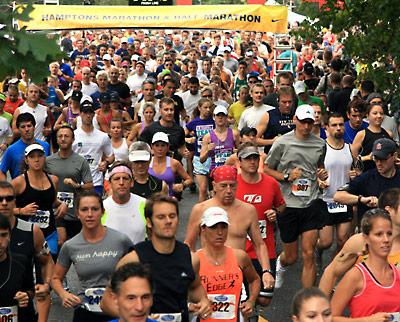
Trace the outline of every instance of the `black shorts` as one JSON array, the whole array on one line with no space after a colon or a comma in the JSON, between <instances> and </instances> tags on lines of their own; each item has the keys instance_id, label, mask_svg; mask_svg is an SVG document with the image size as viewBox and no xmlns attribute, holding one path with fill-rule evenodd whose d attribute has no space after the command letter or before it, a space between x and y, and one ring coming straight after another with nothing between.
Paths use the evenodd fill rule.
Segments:
<instances>
[{"instance_id":1,"label":"black shorts","mask_svg":"<svg viewBox=\"0 0 400 322\"><path fill-rule=\"evenodd\" d=\"M347 206L347 211L345 212L330 213L328 209L328 207L327 203L325 203L326 205L324 209L325 225L327 226L331 226L343 223L351 222L353 218L353 215L352 206Z\"/></svg>"},{"instance_id":2,"label":"black shorts","mask_svg":"<svg viewBox=\"0 0 400 322\"><path fill-rule=\"evenodd\" d=\"M64 218L60 218L56 220L57 227L61 227L66 229L67 237L67 239L70 239L77 235L81 230L82 229L82 225L80 221L81 220L65 220Z\"/></svg>"},{"instance_id":3,"label":"black shorts","mask_svg":"<svg viewBox=\"0 0 400 322\"><path fill-rule=\"evenodd\" d=\"M293 208L287 207L283 213L277 216L277 221L280 234L282 242L287 243L291 243L297 240L300 235L306 231L317 230L321 229L325 225L324 218L324 209L326 209L326 204L322 199L313 200L309 206L305 208Z\"/></svg>"},{"instance_id":4,"label":"black shorts","mask_svg":"<svg viewBox=\"0 0 400 322\"><path fill-rule=\"evenodd\" d=\"M261 289L259 295L259 297L266 297L270 298L273 297L274 292L274 288L269 288L267 289L263 288L262 278L263 276L263 272L261 265L257 259L252 259L252 262L255 269L260 277L261 281ZM273 272L273 276L275 279L276 271L276 258L274 259L269 259L270 263L270 268Z\"/></svg>"}]
</instances>

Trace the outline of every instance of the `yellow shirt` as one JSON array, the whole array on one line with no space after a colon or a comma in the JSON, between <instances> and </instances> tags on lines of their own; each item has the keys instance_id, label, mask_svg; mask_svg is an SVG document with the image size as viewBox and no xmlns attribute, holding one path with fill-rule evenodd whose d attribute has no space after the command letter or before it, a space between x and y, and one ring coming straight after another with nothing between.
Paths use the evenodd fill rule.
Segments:
<instances>
[{"instance_id":1,"label":"yellow shirt","mask_svg":"<svg viewBox=\"0 0 400 322\"><path fill-rule=\"evenodd\" d=\"M238 101L238 102L233 103L229 108L228 117L233 117L235 121L234 126L233 128L236 129L238 128L238 125L241 115L243 112L247 107L243 104Z\"/></svg>"}]
</instances>

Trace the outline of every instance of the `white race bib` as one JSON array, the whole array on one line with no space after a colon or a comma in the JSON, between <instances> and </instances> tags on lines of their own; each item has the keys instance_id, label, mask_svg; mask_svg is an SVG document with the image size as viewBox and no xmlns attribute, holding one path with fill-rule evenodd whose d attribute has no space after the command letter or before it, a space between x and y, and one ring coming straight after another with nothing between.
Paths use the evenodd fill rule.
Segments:
<instances>
[{"instance_id":1,"label":"white race bib","mask_svg":"<svg viewBox=\"0 0 400 322\"><path fill-rule=\"evenodd\" d=\"M49 227L50 217L50 211L38 210L37 210L35 215L30 216L29 221L33 223L38 225L40 228L44 229Z\"/></svg>"},{"instance_id":2,"label":"white race bib","mask_svg":"<svg viewBox=\"0 0 400 322\"><path fill-rule=\"evenodd\" d=\"M229 295L213 294L209 294L208 297L209 299L212 303L212 311L211 319L231 319L235 318L236 298L236 296L231 294Z\"/></svg>"},{"instance_id":3,"label":"white race bib","mask_svg":"<svg viewBox=\"0 0 400 322\"><path fill-rule=\"evenodd\" d=\"M93 312L102 312L101 308L100 307L100 303L102 299L105 289L106 288L90 288L85 290L85 296L84 305L86 309L87 310Z\"/></svg>"},{"instance_id":4,"label":"white race bib","mask_svg":"<svg viewBox=\"0 0 400 322\"><path fill-rule=\"evenodd\" d=\"M400 322L400 312L395 312L393 313L389 313L391 314L391 318L390 321L393 322Z\"/></svg>"},{"instance_id":5,"label":"white race bib","mask_svg":"<svg viewBox=\"0 0 400 322\"><path fill-rule=\"evenodd\" d=\"M72 208L75 206L73 205L74 199L74 193L70 192L60 192L62 191L58 192L57 197L60 201L65 202L67 204L68 208Z\"/></svg>"},{"instance_id":6,"label":"white race bib","mask_svg":"<svg viewBox=\"0 0 400 322\"><path fill-rule=\"evenodd\" d=\"M262 238L265 239L267 238L267 225L266 220L259 220L258 223L259 223L259 227L261 235Z\"/></svg>"},{"instance_id":7,"label":"white race bib","mask_svg":"<svg viewBox=\"0 0 400 322\"><path fill-rule=\"evenodd\" d=\"M3 322L18 322L18 308L17 306L13 306L11 307L0 307L0 321Z\"/></svg>"},{"instance_id":8,"label":"white race bib","mask_svg":"<svg viewBox=\"0 0 400 322\"><path fill-rule=\"evenodd\" d=\"M348 209L347 206L348 205L343 205L336 202L329 203L328 201L327 206L328 212L333 214L338 213L346 213Z\"/></svg>"},{"instance_id":9,"label":"white race bib","mask_svg":"<svg viewBox=\"0 0 400 322\"><path fill-rule=\"evenodd\" d=\"M158 316L155 320L161 322L180 322L182 321L182 317L181 313L156 313L153 315Z\"/></svg>"},{"instance_id":10,"label":"white race bib","mask_svg":"<svg viewBox=\"0 0 400 322\"><path fill-rule=\"evenodd\" d=\"M307 179L297 179L293 181L291 190L293 195L301 197L309 197L311 194L311 180Z\"/></svg>"}]
</instances>

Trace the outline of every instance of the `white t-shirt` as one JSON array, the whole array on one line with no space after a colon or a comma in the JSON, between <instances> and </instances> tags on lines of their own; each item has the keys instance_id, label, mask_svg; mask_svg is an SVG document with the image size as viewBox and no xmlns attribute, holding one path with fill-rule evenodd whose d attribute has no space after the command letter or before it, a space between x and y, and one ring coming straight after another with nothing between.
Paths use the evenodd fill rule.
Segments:
<instances>
[{"instance_id":1,"label":"white t-shirt","mask_svg":"<svg viewBox=\"0 0 400 322\"><path fill-rule=\"evenodd\" d=\"M129 148L127 143L126 138L123 138L123 142L122 143L118 148L112 147L114 155L115 155L115 161L128 161Z\"/></svg>"},{"instance_id":2,"label":"white t-shirt","mask_svg":"<svg viewBox=\"0 0 400 322\"><path fill-rule=\"evenodd\" d=\"M191 117L194 110L198 105L199 100L201 99L201 95L199 91L198 94L194 95L191 94L189 90L188 90L181 95L187 115Z\"/></svg>"},{"instance_id":3,"label":"white t-shirt","mask_svg":"<svg viewBox=\"0 0 400 322\"><path fill-rule=\"evenodd\" d=\"M129 87L131 92L135 92L136 90L141 89L143 81L147 78L147 74L145 73L141 76L137 75L139 74L135 74L133 75L128 77L126 83Z\"/></svg>"},{"instance_id":4,"label":"white t-shirt","mask_svg":"<svg viewBox=\"0 0 400 322\"><path fill-rule=\"evenodd\" d=\"M3 117L0 117L0 145L4 143L5 142L7 138L12 137L13 135L10 125L9 120ZM0 152L0 163L1 161L4 153L2 152Z\"/></svg>"},{"instance_id":5,"label":"white t-shirt","mask_svg":"<svg viewBox=\"0 0 400 322\"><path fill-rule=\"evenodd\" d=\"M255 107L253 106L243 111L238 124L238 129L240 130L245 127L247 126L251 128L256 128L261 118L264 114L264 113L269 111L275 109L275 107L269 105L263 104L263 105L259 107Z\"/></svg>"},{"instance_id":6,"label":"white t-shirt","mask_svg":"<svg viewBox=\"0 0 400 322\"><path fill-rule=\"evenodd\" d=\"M103 155L107 156L111 156L113 153L110 139L107 134L99 130L95 129L92 132L88 133L84 131L79 127L74 131L75 135L75 140L72 146L73 151L84 157L88 161L92 176L94 186L103 186L103 173L98 170L98 167L102 159Z\"/></svg>"},{"instance_id":7,"label":"white t-shirt","mask_svg":"<svg viewBox=\"0 0 400 322\"><path fill-rule=\"evenodd\" d=\"M134 244L144 241L146 236L146 227L144 217L144 208L146 199L131 193L130 196L130 200L125 204L119 204L115 202L111 195L104 202L105 212L103 220L104 225L127 235Z\"/></svg>"},{"instance_id":8,"label":"white t-shirt","mask_svg":"<svg viewBox=\"0 0 400 322\"><path fill-rule=\"evenodd\" d=\"M21 113L29 113L33 115L35 119L36 123L34 134L34 138L44 141L46 140L45 136L43 135L43 131L46 120L48 116L47 111L47 107L43 105L39 104L34 108L28 106L26 102L24 102L21 106L17 108L20 112Z\"/></svg>"},{"instance_id":9,"label":"white t-shirt","mask_svg":"<svg viewBox=\"0 0 400 322\"><path fill-rule=\"evenodd\" d=\"M81 90L84 95L86 95L90 96L96 92L98 91L98 85L92 82L91 81L89 85L87 85L82 82L82 90Z\"/></svg>"},{"instance_id":10,"label":"white t-shirt","mask_svg":"<svg viewBox=\"0 0 400 322\"><path fill-rule=\"evenodd\" d=\"M155 60L151 59L149 59L149 60L145 62L145 69L151 72L155 72L156 71L157 63Z\"/></svg>"}]
</instances>

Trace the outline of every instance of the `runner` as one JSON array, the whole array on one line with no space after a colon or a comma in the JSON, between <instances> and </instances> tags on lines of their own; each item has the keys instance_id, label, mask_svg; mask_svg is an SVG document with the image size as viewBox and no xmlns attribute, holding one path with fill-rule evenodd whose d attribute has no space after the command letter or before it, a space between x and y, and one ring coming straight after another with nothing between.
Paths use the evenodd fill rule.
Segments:
<instances>
[{"instance_id":1,"label":"runner","mask_svg":"<svg viewBox=\"0 0 400 322\"><path fill-rule=\"evenodd\" d=\"M110 287L112 292L112 296L117 304L118 308L118 314L120 318L109 322L129 322L133 320L139 322L151 322L155 321L148 318L153 301L153 289L152 278L149 269L145 266L139 263L128 263L115 271L111 276Z\"/></svg>"},{"instance_id":2,"label":"runner","mask_svg":"<svg viewBox=\"0 0 400 322\"><path fill-rule=\"evenodd\" d=\"M81 229L81 224L74 211L76 204L76 200L77 194L83 190L88 190L93 189L92 177L88 162L81 156L72 150L72 145L74 141L74 131L69 125L63 125L57 132L57 142L59 146L59 151L46 158L46 167L49 173L58 177L57 195L58 199L66 203L69 208L65 217L57 219L57 228L59 240L59 245L62 245L66 240L71 238L78 234Z\"/></svg>"},{"instance_id":3,"label":"runner","mask_svg":"<svg viewBox=\"0 0 400 322\"><path fill-rule=\"evenodd\" d=\"M212 304L213 314L206 320L211 321L236 321L240 320L239 313L246 319L252 314L256 299L260 289L260 280L248 256L245 251L224 246L227 239L229 222L227 213L224 209L217 207L210 207L203 213L201 221L201 233L203 237L203 248L197 251L196 253L200 261L200 268L199 273L202 284L207 293L208 297ZM241 298L242 284L245 277L249 287L249 294L246 300L242 303ZM200 316L200 320L205 320Z\"/></svg>"},{"instance_id":4,"label":"runner","mask_svg":"<svg viewBox=\"0 0 400 322\"><path fill-rule=\"evenodd\" d=\"M322 322L333 322L332 315L330 304L329 300L325 294L321 292L318 288L313 287L309 288L302 289L296 293L293 299L292 304L292 322L306 322L311 320L318 320Z\"/></svg>"},{"instance_id":5,"label":"runner","mask_svg":"<svg viewBox=\"0 0 400 322\"><path fill-rule=\"evenodd\" d=\"M146 221L144 215L144 210L146 199L130 193L130 189L133 183L133 175L131 170L127 163L121 162L115 162L109 171L109 180L112 193L104 202L105 211L101 222L106 226L125 234L130 238L133 244L144 241L146 236Z\"/></svg>"},{"instance_id":6,"label":"runner","mask_svg":"<svg viewBox=\"0 0 400 322\"><path fill-rule=\"evenodd\" d=\"M298 240L301 235L301 246L303 258L302 283L304 287L310 287L314 284L316 276L316 268L314 258L314 251L318 236L318 229L322 228L324 223L320 209L319 191L317 177L324 180L327 176L323 166L326 148L323 140L311 134L312 127L315 120L314 111L310 105L301 105L296 110L294 121L296 129L278 138L274 143L268 155L266 162L266 173L281 182L281 187L286 203L286 209L277 219L283 246L283 250L277 260L277 280L274 288L278 288L282 286L285 267L296 262L298 255Z\"/></svg>"},{"instance_id":7,"label":"runner","mask_svg":"<svg viewBox=\"0 0 400 322\"><path fill-rule=\"evenodd\" d=\"M132 144L130 148L129 159L131 162L131 166L133 174L133 186L130 190L132 193L147 199L151 197L155 193L159 192L165 195L168 195L168 186L166 182L148 173L152 152L150 146L144 142L139 141Z\"/></svg>"},{"instance_id":8,"label":"runner","mask_svg":"<svg viewBox=\"0 0 400 322\"><path fill-rule=\"evenodd\" d=\"M89 164L93 180L94 188L99 195L102 195L103 191L103 172L106 170L107 166L113 163L115 158L112 152L112 148L110 140L107 134L99 130L95 129L92 122L95 115L95 112L92 103L86 101L81 107L82 126L74 130L75 140L72 146L73 151L84 157Z\"/></svg>"},{"instance_id":9,"label":"runner","mask_svg":"<svg viewBox=\"0 0 400 322\"><path fill-rule=\"evenodd\" d=\"M200 233L200 224L202 215L207 208L212 207L220 207L227 211L230 223L230 228L228 232L228 237L226 245L233 248L246 250L246 237L248 233L253 243L257 257L261 265L263 274L262 278L263 288L271 288L274 284L274 280L270 266L268 254L268 250L261 236L255 207L235 198L237 186L237 172L235 167L225 165L215 169L212 175L213 181L213 186L215 194L212 198L201 203L196 204L192 209L188 224L186 231L185 243L189 245L190 249L194 252L196 244L196 240Z\"/></svg>"},{"instance_id":10,"label":"runner","mask_svg":"<svg viewBox=\"0 0 400 322\"><path fill-rule=\"evenodd\" d=\"M373 209L366 212L363 217L361 224L362 231L368 250L368 258L361 263L355 265L343 278L337 287L334 295L332 299L332 313L336 321L355 321L359 320L363 317L370 317L371 321L389 321L394 318L391 313L396 313L400 312L400 304L397 299L397 295L400 291L400 273L394 265L388 263L388 258L393 241L392 228L392 222L387 212L381 209ZM350 318L344 317L343 312L348 305L350 313Z\"/></svg>"},{"instance_id":11,"label":"runner","mask_svg":"<svg viewBox=\"0 0 400 322\"><path fill-rule=\"evenodd\" d=\"M154 300L151 312L159 315L158 322L167 319L174 322L189 322L187 298L193 303L194 313L205 318L211 314L211 308L204 289L201 284L198 274L199 268L199 257L195 254L191 254L187 246L176 240L176 234L179 222L179 210L177 201L171 197L155 194L147 201L145 211L147 226L151 231L151 239L135 245L135 250L126 255L118 264L117 268L131 262L139 262L143 264L149 264L154 282ZM118 308L110 295L110 289L107 287L101 306L104 311L114 316L118 316Z\"/></svg>"},{"instance_id":12,"label":"runner","mask_svg":"<svg viewBox=\"0 0 400 322\"><path fill-rule=\"evenodd\" d=\"M82 224L82 229L80 233L68 241L62 246L52 278L52 286L54 290L60 298L65 308L74 308L74 314L73 321L77 322L97 321L104 322L112 319L102 312L99 305L105 288L117 262L133 245L127 236L112 229L104 227L101 223L101 217L104 210L101 199L95 191L84 191L79 196L77 202L77 214ZM80 286L77 295L64 290L62 282L72 263L74 265L80 282Z\"/></svg>"},{"instance_id":13,"label":"runner","mask_svg":"<svg viewBox=\"0 0 400 322\"><path fill-rule=\"evenodd\" d=\"M270 264L274 277L276 268L276 257L274 231L277 214L281 214L285 209L285 203L278 182L273 178L263 173L258 172L260 156L257 146L251 143L244 143L239 148L237 153L241 171L237 178L238 183L237 187L236 196L239 200L252 204L256 208L261 236L268 250ZM261 264L257 259L257 255L254 246L248 237L246 243L246 251L250 258L258 274L262 279L263 272ZM273 295L273 288L262 288L257 301L261 306L267 306L270 302Z\"/></svg>"}]
</instances>

